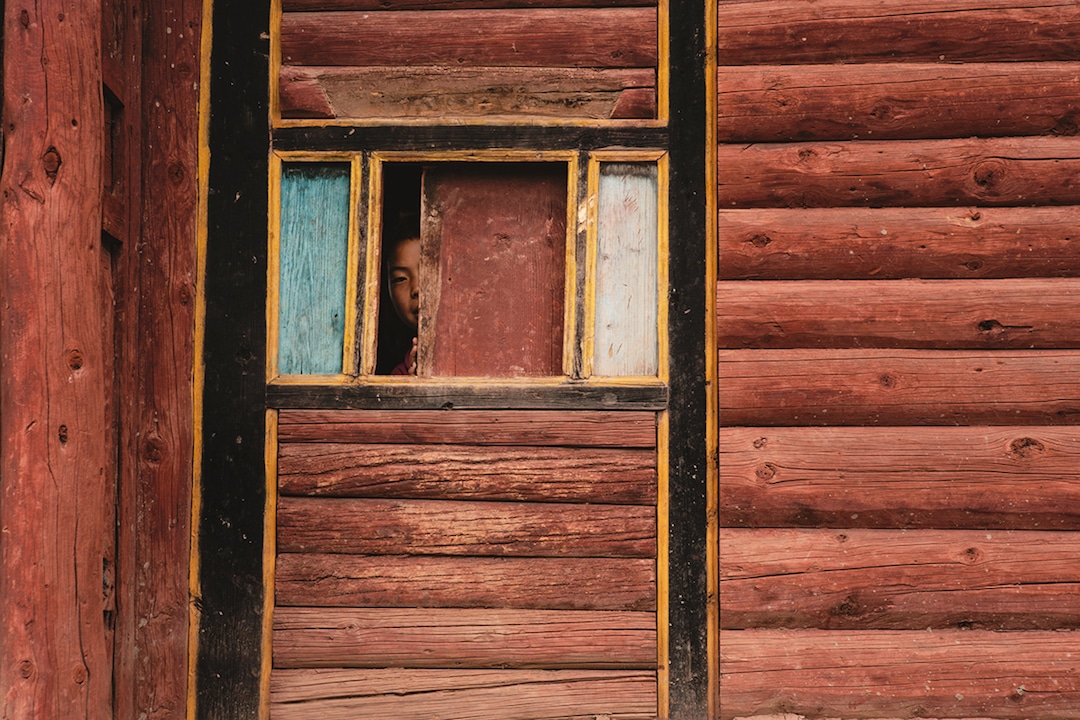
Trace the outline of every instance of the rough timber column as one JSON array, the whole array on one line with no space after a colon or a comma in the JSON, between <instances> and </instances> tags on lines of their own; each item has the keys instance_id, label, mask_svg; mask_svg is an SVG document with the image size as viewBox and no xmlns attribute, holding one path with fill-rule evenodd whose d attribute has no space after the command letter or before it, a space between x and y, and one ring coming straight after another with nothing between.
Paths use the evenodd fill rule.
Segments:
<instances>
[{"instance_id":1,"label":"rough timber column","mask_svg":"<svg viewBox=\"0 0 1080 720\"><path fill-rule=\"evenodd\" d=\"M111 603L114 556L114 499L109 456L114 434L110 424L112 344L107 255L101 244L101 214L103 114L100 69L101 6L96 0L5 3L2 208L0 216L0 599L0 713L4 718L109 718L112 711Z\"/></svg>"}]
</instances>

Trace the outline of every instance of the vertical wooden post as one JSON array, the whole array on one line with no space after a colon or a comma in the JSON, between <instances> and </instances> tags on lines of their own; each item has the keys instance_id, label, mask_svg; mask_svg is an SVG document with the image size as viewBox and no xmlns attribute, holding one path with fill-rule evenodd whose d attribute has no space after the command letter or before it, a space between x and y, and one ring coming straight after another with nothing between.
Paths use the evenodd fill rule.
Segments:
<instances>
[{"instance_id":1,"label":"vertical wooden post","mask_svg":"<svg viewBox=\"0 0 1080 720\"><path fill-rule=\"evenodd\" d=\"M103 184L100 1L37 0L5 3L2 210L0 218L0 438L0 694L4 718L112 717L112 669L107 562L112 556L114 537L108 451L113 435L107 415L111 400L111 332L104 331L103 317L112 315L104 300L101 196Z\"/></svg>"}]
</instances>

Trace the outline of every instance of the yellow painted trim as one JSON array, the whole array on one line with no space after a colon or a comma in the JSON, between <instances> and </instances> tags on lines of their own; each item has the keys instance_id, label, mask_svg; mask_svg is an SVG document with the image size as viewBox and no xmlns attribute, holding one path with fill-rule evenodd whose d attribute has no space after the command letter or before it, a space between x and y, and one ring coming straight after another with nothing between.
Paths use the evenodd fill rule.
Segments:
<instances>
[{"instance_id":1,"label":"yellow painted trim","mask_svg":"<svg viewBox=\"0 0 1080 720\"><path fill-rule=\"evenodd\" d=\"M378 156L373 155L369 162L369 180L367 218L367 246L365 272L364 301L364 322L362 335L361 360L359 370L361 375L374 376L376 363L379 305L379 292L381 281L382 194L383 180L382 163Z\"/></svg>"},{"instance_id":2,"label":"yellow painted trim","mask_svg":"<svg viewBox=\"0 0 1080 720\"><path fill-rule=\"evenodd\" d=\"M589 157L586 208L586 258L584 298L584 321L581 341L582 353L582 373L585 378L590 378L593 372L595 348L596 283L598 244L598 211L600 160L595 153Z\"/></svg>"},{"instance_id":3,"label":"yellow painted trim","mask_svg":"<svg viewBox=\"0 0 1080 720\"><path fill-rule=\"evenodd\" d=\"M201 20L199 89L198 93L197 172L198 177L196 219L196 284L194 330L194 366L192 370L192 409L193 413L192 486L190 517L190 543L188 589L187 689L186 718L194 720L197 712L196 678L200 622L199 601L201 597L200 565L201 475L203 451L203 398L205 387L206 262L208 235L208 209L210 153L209 146L210 102L213 0L204 0Z\"/></svg>"},{"instance_id":4,"label":"yellow painted trim","mask_svg":"<svg viewBox=\"0 0 1080 720\"><path fill-rule=\"evenodd\" d=\"M718 0L707 0L706 5L706 115L705 121L706 137L706 304L706 444L708 453L706 495L708 522L706 534L707 550L707 605L708 711L710 720L719 717L720 650L719 645L719 466L719 382L716 325L717 310L715 289L719 271L719 234L717 189L718 115Z\"/></svg>"},{"instance_id":5,"label":"yellow painted trim","mask_svg":"<svg viewBox=\"0 0 1080 720\"><path fill-rule=\"evenodd\" d=\"M266 319L266 379L270 381L277 379L279 374L278 370L280 306L280 256L281 184L282 159L277 153L271 153L269 160L268 197L268 241Z\"/></svg>"},{"instance_id":6,"label":"yellow painted trim","mask_svg":"<svg viewBox=\"0 0 1080 720\"><path fill-rule=\"evenodd\" d=\"M572 376L575 345L575 328L577 312L576 292L578 229L576 220L579 173L579 155L575 153L567 166L567 192L565 234L564 314L563 359L563 373L568 376Z\"/></svg>"},{"instance_id":7,"label":"yellow painted trim","mask_svg":"<svg viewBox=\"0 0 1080 720\"><path fill-rule=\"evenodd\" d=\"M262 630L262 652L260 672L260 720L270 720L270 686L273 651L273 613L275 605L276 549L277 465L278 435L278 410L267 409L266 413L264 455L265 462L266 496L264 514L263 553L263 588L264 596Z\"/></svg>"},{"instance_id":8,"label":"yellow painted trim","mask_svg":"<svg viewBox=\"0 0 1080 720\"><path fill-rule=\"evenodd\" d=\"M531 150L509 149L492 149L488 150L413 151L385 151L372 153L373 160L381 163L398 162L530 162L570 162L576 159L578 152L571 150Z\"/></svg>"},{"instance_id":9,"label":"yellow painted trim","mask_svg":"<svg viewBox=\"0 0 1080 720\"><path fill-rule=\"evenodd\" d=\"M663 125L667 125L669 118L670 57L669 0L659 0L658 7L658 50L657 73L657 121Z\"/></svg>"},{"instance_id":10,"label":"yellow painted trim","mask_svg":"<svg viewBox=\"0 0 1080 720\"><path fill-rule=\"evenodd\" d=\"M356 347L358 318L357 313L358 271L361 239L359 235L360 228L359 217L362 189L362 159L359 155L351 157L348 233L348 244L346 268L346 292L344 310L344 332L342 354L342 372L346 377L357 374L357 356Z\"/></svg>"},{"instance_id":11,"label":"yellow painted trim","mask_svg":"<svg viewBox=\"0 0 1080 720\"><path fill-rule=\"evenodd\" d=\"M666 127L667 119L615 119L559 118L526 115L516 116L493 115L461 117L448 116L417 118L367 118L289 119L275 118L273 128L306 127L421 127L470 126L508 127L520 126L565 127L586 127L628 129L656 129ZM658 115L660 110L658 82Z\"/></svg>"},{"instance_id":12,"label":"yellow painted trim","mask_svg":"<svg viewBox=\"0 0 1080 720\"><path fill-rule=\"evenodd\" d=\"M658 376L661 381L666 383L669 378L668 298L669 280L669 169L668 157L666 153L657 160L657 226L657 267L658 283L657 290L658 312L657 320L658 324L657 340L658 344Z\"/></svg>"},{"instance_id":13,"label":"yellow painted trim","mask_svg":"<svg viewBox=\"0 0 1080 720\"><path fill-rule=\"evenodd\" d=\"M670 530L669 511L669 422L668 411L658 413L657 432L657 478L658 482L657 495L657 588L658 712L659 718L668 718L669 714L669 592L669 534Z\"/></svg>"},{"instance_id":14,"label":"yellow painted trim","mask_svg":"<svg viewBox=\"0 0 1080 720\"><path fill-rule=\"evenodd\" d=\"M270 27L269 83L269 115L271 127L277 126L280 122L281 117L280 106L280 69L282 62L281 39L282 9L282 0L270 0Z\"/></svg>"}]
</instances>

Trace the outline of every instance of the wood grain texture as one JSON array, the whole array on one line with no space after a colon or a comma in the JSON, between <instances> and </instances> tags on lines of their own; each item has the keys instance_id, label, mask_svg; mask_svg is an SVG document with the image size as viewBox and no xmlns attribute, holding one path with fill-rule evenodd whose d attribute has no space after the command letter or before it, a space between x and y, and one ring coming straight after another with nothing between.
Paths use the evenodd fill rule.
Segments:
<instances>
[{"instance_id":1,"label":"wood grain texture","mask_svg":"<svg viewBox=\"0 0 1080 720\"><path fill-rule=\"evenodd\" d=\"M400 720L532 720L557 717L563 720L594 720L598 716L619 720L655 720L657 700L655 672L618 670L407 670L398 668L386 670L341 669L275 670L271 676L271 716L276 720L305 720L315 715L325 720L351 720L357 717L391 717Z\"/></svg>"},{"instance_id":2,"label":"wood grain texture","mask_svg":"<svg viewBox=\"0 0 1080 720\"><path fill-rule=\"evenodd\" d=\"M115 560L115 477L106 477L116 451L112 377L112 307L106 304L108 278L101 275L110 262L102 245L104 114L101 89L101 4L45 0L30 5L5 4L3 33L4 143L0 245L0 355L3 367L0 376L0 650L0 693L6 718L113 717L112 580L102 572Z\"/></svg>"},{"instance_id":3,"label":"wood grain texture","mask_svg":"<svg viewBox=\"0 0 1080 720\"><path fill-rule=\"evenodd\" d=\"M626 557L649 558L656 557L656 515L654 507L576 505L552 503L470 502L463 501L281 498L277 509L278 552L383 554L576 557Z\"/></svg>"},{"instance_id":4,"label":"wood grain texture","mask_svg":"<svg viewBox=\"0 0 1080 720\"><path fill-rule=\"evenodd\" d=\"M654 376L658 369L658 183L655 164L604 163L600 169L597 203L597 235L593 376Z\"/></svg>"},{"instance_id":5,"label":"wood grain texture","mask_svg":"<svg viewBox=\"0 0 1080 720\"><path fill-rule=\"evenodd\" d=\"M1075 219L1080 209L1067 207L991 208L845 208L725 210L719 213L719 274L722 279L891 279L914 278L960 279L1018 277L1080 277L1080 253L1075 252Z\"/></svg>"},{"instance_id":6,"label":"wood grain texture","mask_svg":"<svg viewBox=\"0 0 1080 720\"><path fill-rule=\"evenodd\" d=\"M1074 320L1080 313L1080 280L1056 278L1052 279L819 281L722 281L717 284L717 344L724 348L876 348L988 349L995 348L1080 348L1080 334Z\"/></svg>"},{"instance_id":7,"label":"wood grain texture","mask_svg":"<svg viewBox=\"0 0 1080 720\"><path fill-rule=\"evenodd\" d=\"M1080 628L1077 556L1080 537L1077 533L968 530L825 530L727 529L720 533L720 598L723 628L771 627L845 629L908 629L947 628L1005 630Z\"/></svg>"},{"instance_id":8,"label":"wood grain texture","mask_svg":"<svg viewBox=\"0 0 1080 720\"><path fill-rule=\"evenodd\" d=\"M657 60L657 12L655 8L609 8L464 10L371 12L319 12L285 13L282 18L281 41L283 63L292 65L391 66L616 67L655 67ZM484 28L483 35L477 35L477 28Z\"/></svg>"},{"instance_id":9,"label":"wood grain texture","mask_svg":"<svg viewBox=\"0 0 1080 720\"><path fill-rule=\"evenodd\" d=\"M451 607L525 609L614 610L652 611L656 609L655 561L651 559L591 558L520 558L312 555L280 554L276 562L275 598L277 606L428 607Z\"/></svg>"},{"instance_id":10,"label":"wood grain texture","mask_svg":"<svg viewBox=\"0 0 1080 720\"><path fill-rule=\"evenodd\" d=\"M1080 431L1072 427L1015 427L1008 427L777 428L725 427L720 429L720 511L722 524L759 527L800 526L911 528L974 528L1080 529L1080 462Z\"/></svg>"},{"instance_id":11,"label":"wood grain texture","mask_svg":"<svg viewBox=\"0 0 1080 720\"><path fill-rule=\"evenodd\" d=\"M278 369L281 374L332 374L342 372L347 275L351 270L347 267L350 214L350 167L348 163L286 163L281 169L281 217L279 233L280 269L278 331Z\"/></svg>"},{"instance_id":12,"label":"wood grain texture","mask_svg":"<svg viewBox=\"0 0 1080 720\"><path fill-rule=\"evenodd\" d=\"M983 139L772 144L768 145L718 145L719 208L761 207L1074 205L1080 202L1080 183L1075 181L1080 169L1080 147L1072 138L991 138Z\"/></svg>"},{"instance_id":13,"label":"wood grain texture","mask_svg":"<svg viewBox=\"0 0 1080 720\"><path fill-rule=\"evenodd\" d=\"M720 412L725 425L1032 425L1073 424L1080 422L1080 371L1076 370L1078 353L1065 351L826 350L802 349L794 350L721 350L719 372L724 388L720 395Z\"/></svg>"},{"instance_id":14,"label":"wood grain texture","mask_svg":"<svg viewBox=\"0 0 1080 720\"><path fill-rule=\"evenodd\" d=\"M526 411L356 411L282 410L279 415L279 442L292 442L423 443L485 445L652 448L656 446L656 414L651 412Z\"/></svg>"},{"instance_id":15,"label":"wood grain texture","mask_svg":"<svg viewBox=\"0 0 1080 720\"><path fill-rule=\"evenodd\" d=\"M507 377L563 375L566 233L567 165L559 163L482 164L433 166L424 170L421 237L425 262L421 294L421 318L418 374L440 376Z\"/></svg>"},{"instance_id":16,"label":"wood grain texture","mask_svg":"<svg viewBox=\"0 0 1080 720\"><path fill-rule=\"evenodd\" d=\"M279 76L280 107L283 118L341 118L494 117L523 115L575 118L653 118L656 114L656 73L652 68L640 69L496 67L377 67L290 66L282 66Z\"/></svg>"},{"instance_id":17,"label":"wood grain texture","mask_svg":"<svg viewBox=\"0 0 1080 720\"><path fill-rule=\"evenodd\" d=\"M1061 720L1073 717L1080 699L1075 632L922 631L743 630L721 632L721 718L783 712L831 717L992 717L1007 720L1019 720L1034 717Z\"/></svg>"},{"instance_id":18,"label":"wood grain texture","mask_svg":"<svg viewBox=\"0 0 1080 720\"><path fill-rule=\"evenodd\" d=\"M525 668L548 669L624 668L653 669L656 665L656 615L650 612L617 612L470 609L384 609L277 608L274 615L274 668L355 667L445 668Z\"/></svg>"},{"instance_id":19,"label":"wood grain texture","mask_svg":"<svg viewBox=\"0 0 1080 720\"><path fill-rule=\"evenodd\" d=\"M718 3L718 32L719 62L725 65L887 61L912 62L1027 61L1071 61L1079 58L1076 40L1080 35L1080 19L1071 0L948 0L944 2L891 0L865 4L848 0L747 0Z\"/></svg>"},{"instance_id":20,"label":"wood grain texture","mask_svg":"<svg viewBox=\"0 0 1080 720\"><path fill-rule=\"evenodd\" d=\"M1080 91L1076 85L1076 63L970 63L961 65L894 63L795 66L781 65L719 68L718 131L720 142L771 142L1020 136L1033 135L1075 135L1080 127Z\"/></svg>"},{"instance_id":21,"label":"wood grain texture","mask_svg":"<svg viewBox=\"0 0 1080 720\"><path fill-rule=\"evenodd\" d=\"M374 445L315 443L288 443L279 447L278 472L279 495L289 495L421 498L505 500L653 505L657 496L656 456L653 450L593 448L586 453L577 448L429 445Z\"/></svg>"}]
</instances>

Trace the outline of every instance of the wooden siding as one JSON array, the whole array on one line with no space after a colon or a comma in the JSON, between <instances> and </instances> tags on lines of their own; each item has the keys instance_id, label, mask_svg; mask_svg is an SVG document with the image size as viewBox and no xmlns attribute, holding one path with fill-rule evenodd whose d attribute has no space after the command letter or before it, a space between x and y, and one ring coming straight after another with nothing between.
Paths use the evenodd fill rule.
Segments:
<instances>
[{"instance_id":1,"label":"wooden siding","mask_svg":"<svg viewBox=\"0 0 1080 720\"><path fill-rule=\"evenodd\" d=\"M720 718L789 713L806 718L849 717L1066 718L1080 702L1071 653L1076 641L1075 565L1080 519L1070 498L1080 486L1076 463L1080 348L1073 328L1080 258L1072 244L1080 205L1077 144L1080 15L1074 2L1022 0L858 3L847 0L736 0L718 4L718 179L719 281L716 288L720 395Z\"/></svg>"},{"instance_id":2,"label":"wooden siding","mask_svg":"<svg viewBox=\"0 0 1080 720\"><path fill-rule=\"evenodd\" d=\"M280 411L278 424L277 539L271 708L273 718L292 718L316 711L337 717L393 711L396 717L463 717L449 712L487 702L509 702L511 717L570 716L654 717L657 711L656 420L653 413L622 413L515 411Z\"/></svg>"}]
</instances>

